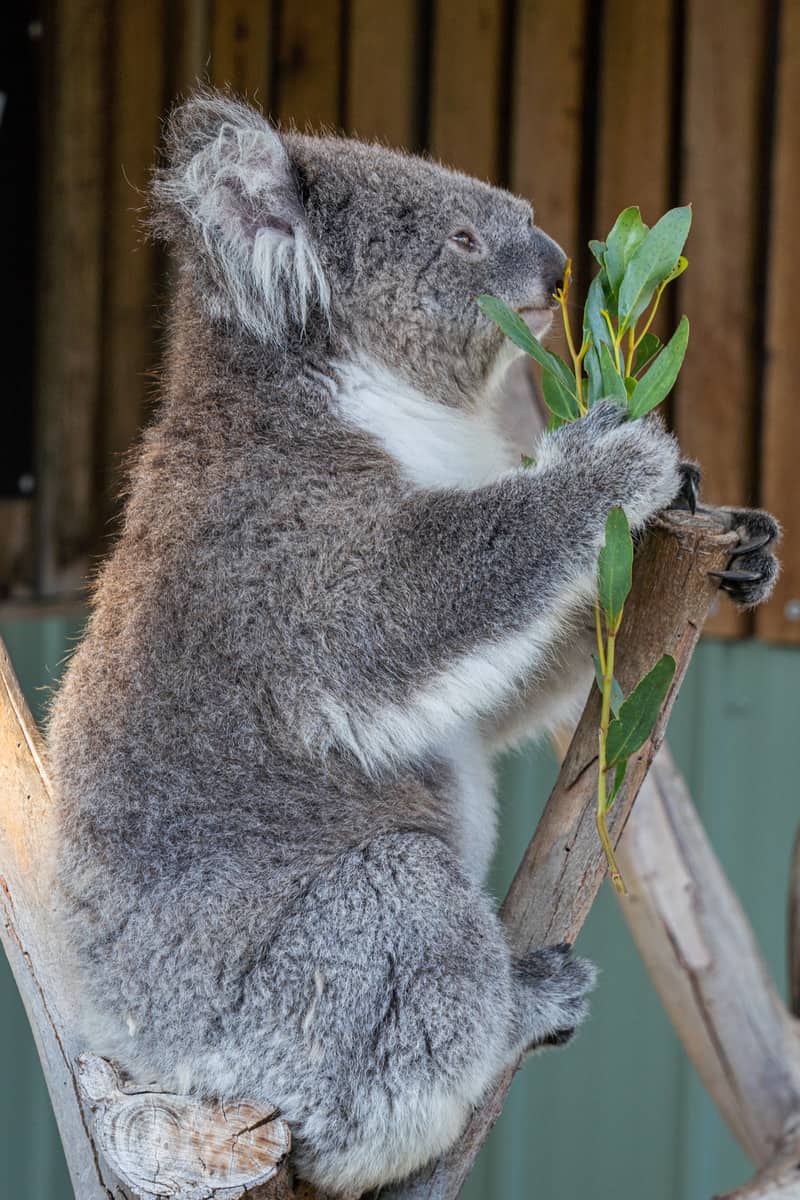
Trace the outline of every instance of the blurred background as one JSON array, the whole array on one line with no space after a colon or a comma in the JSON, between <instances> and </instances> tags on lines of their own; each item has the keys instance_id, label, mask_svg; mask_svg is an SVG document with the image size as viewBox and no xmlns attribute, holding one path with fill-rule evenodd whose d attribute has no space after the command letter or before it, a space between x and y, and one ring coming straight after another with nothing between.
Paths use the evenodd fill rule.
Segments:
<instances>
[{"instance_id":1,"label":"blurred background","mask_svg":"<svg viewBox=\"0 0 800 1200\"><path fill-rule=\"evenodd\" d=\"M235 89L284 122L341 129L432 155L532 198L538 222L574 256L577 308L590 270L586 241L604 235L620 209L635 202L650 224L676 202L695 205L687 271L674 290L664 327L685 311L693 326L689 354L668 413L686 454L702 462L707 500L767 506L784 522L783 573L773 600L751 617L720 604L696 657L670 726L670 741L724 866L739 892L780 988L785 990L785 910L790 849L798 814L800 655L800 411L795 396L795 283L800 247L795 208L800 189L800 3L794 0L91 0L10 1L0 13L0 250L3 268L4 405L0 455L0 628L37 716L84 624L87 580L114 538L122 463L154 401L168 269L160 250L143 242L137 229L164 110L199 77ZM469 1184L467 1197L614 1197L619 1200L695 1200L744 1182L749 1166L705 1096L664 1017L606 887L579 945L603 968L592 1021L568 1052L545 1054L523 1072ZM4 1195L66 1200L72 1195L33 1044L5 963L0 975L0 1176ZM498 896L505 889L556 773L545 748L506 760L502 770L502 843L492 881Z\"/></svg>"}]
</instances>

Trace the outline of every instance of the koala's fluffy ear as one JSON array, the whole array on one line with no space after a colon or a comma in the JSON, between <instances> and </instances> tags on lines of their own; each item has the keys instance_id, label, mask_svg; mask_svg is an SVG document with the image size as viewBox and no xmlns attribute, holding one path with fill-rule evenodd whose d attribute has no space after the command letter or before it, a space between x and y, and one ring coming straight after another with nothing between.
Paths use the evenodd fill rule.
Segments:
<instances>
[{"instance_id":1,"label":"koala's fluffy ear","mask_svg":"<svg viewBox=\"0 0 800 1200\"><path fill-rule=\"evenodd\" d=\"M282 335L289 319L305 325L310 306L315 303L328 312L329 289L309 236L306 220L285 146L278 132L255 110L220 93L205 88L172 112L166 131L167 165L156 171L153 183L153 229L165 238L187 238L205 259L212 291L205 298L214 316L236 317L261 340L274 341Z\"/></svg>"}]
</instances>

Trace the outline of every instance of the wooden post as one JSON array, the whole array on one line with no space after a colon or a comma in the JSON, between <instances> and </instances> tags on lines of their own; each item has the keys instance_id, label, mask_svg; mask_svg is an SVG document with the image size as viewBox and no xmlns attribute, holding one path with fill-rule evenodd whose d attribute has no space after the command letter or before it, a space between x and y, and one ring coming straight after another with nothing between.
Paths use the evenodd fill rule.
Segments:
<instances>
[{"instance_id":1,"label":"wooden post","mask_svg":"<svg viewBox=\"0 0 800 1200\"><path fill-rule=\"evenodd\" d=\"M727 1200L800 1198L800 1038L798 1024L779 999L760 956L752 931L705 835L685 785L664 747L658 756L618 848L618 859L631 893L622 900L622 912L676 1032L717 1107L742 1146L760 1169L755 1179Z\"/></svg>"}]
</instances>

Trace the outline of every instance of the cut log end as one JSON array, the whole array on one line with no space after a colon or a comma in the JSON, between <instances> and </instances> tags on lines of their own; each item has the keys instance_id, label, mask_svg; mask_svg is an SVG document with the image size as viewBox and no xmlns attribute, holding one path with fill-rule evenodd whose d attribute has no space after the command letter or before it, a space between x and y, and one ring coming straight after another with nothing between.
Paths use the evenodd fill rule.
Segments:
<instances>
[{"instance_id":1,"label":"cut log end","mask_svg":"<svg viewBox=\"0 0 800 1200\"><path fill-rule=\"evenodd\" d=\"M275 1200L290 1194L288 1163L291 1140L288 1125L271 1109L259 1108L244 1102L227 1105L199 1098L155 1091L143 1091L123 1081L112 1064L98 1056L84 1055L76 1062L76 1074L85 1105L93 1116L96 1145L126 1188L140 1200L168 1197L178 1200L236 1200L246 1196L253 1200Z\"/></svg>"}]
</instances>

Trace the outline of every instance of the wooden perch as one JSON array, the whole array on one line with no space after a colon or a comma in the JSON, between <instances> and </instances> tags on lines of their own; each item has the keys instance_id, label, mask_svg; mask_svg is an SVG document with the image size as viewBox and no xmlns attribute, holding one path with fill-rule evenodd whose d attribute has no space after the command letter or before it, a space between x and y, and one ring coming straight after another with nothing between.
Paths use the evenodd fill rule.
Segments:
<instances>
[{"instance_id":1,"label":"wooden perch","mask_svg":"<svg viewBox=\"0 0 800 1200\"><path fill-rule=\"evenodd\" d=\"M618 641L617 677L627 693L665 652L675 657L676 671L665 706L651 738L629 762L625 782L608 818L612 844L617 842L664 733L669 714L717 589L707 572L723 568L736 537L725 529L713 512L699 516L671 512L656 523L636 557L633 583ZM548 802L500 912L512 947L517 953L565 940L573 942L583 924L607 869L595 826L597 738L601 702L598 690L593 688ZM501 1110L516 1067L505 1072L481 1108L476 1111L456 1147L409 1185L392 1193L400 1200L455 1200L490 1129Z\"/></svg>"},{"instance_id":2,"label":"wooden perch","mask_svg":"<svg viewBox=\"0 0 800 1200\"><path fill-rule=\"evenodd\" d=\"M182 1200L280 1200L289 1195L288 1153L290 1142L288 1127L273 1114L245 1104L222 1107L193 1098L139 1091L120 1083L110 1065L95 1057L73 1058L83 1047L74 1047L70 1034L72 1024L60 974L63 955L51 912L52 802L39 735L22 696L5 649L0 642L0 901L3 923L0 935L31 1025L53 1105L76 1197L80 1200L153 1200L157 1197L176 1197Z\"/></svg>"},{"instance_id":3,"label":"wooden perch","mask_svg":"<svg viewBox=\"0 0 800 1200\"><path fill-rule=\"evenodd\" d=\"M705 835L688 792L665 747L656 759L618 848L619 861L630 890L621 908L663 1003L692 1062L731 1130L761 1171L752 1184L734 1193L734 1197L800 1197L800 1040L797 1023L782 1004L768 976L746 918Z\"/></svg>"}]
</instances>

